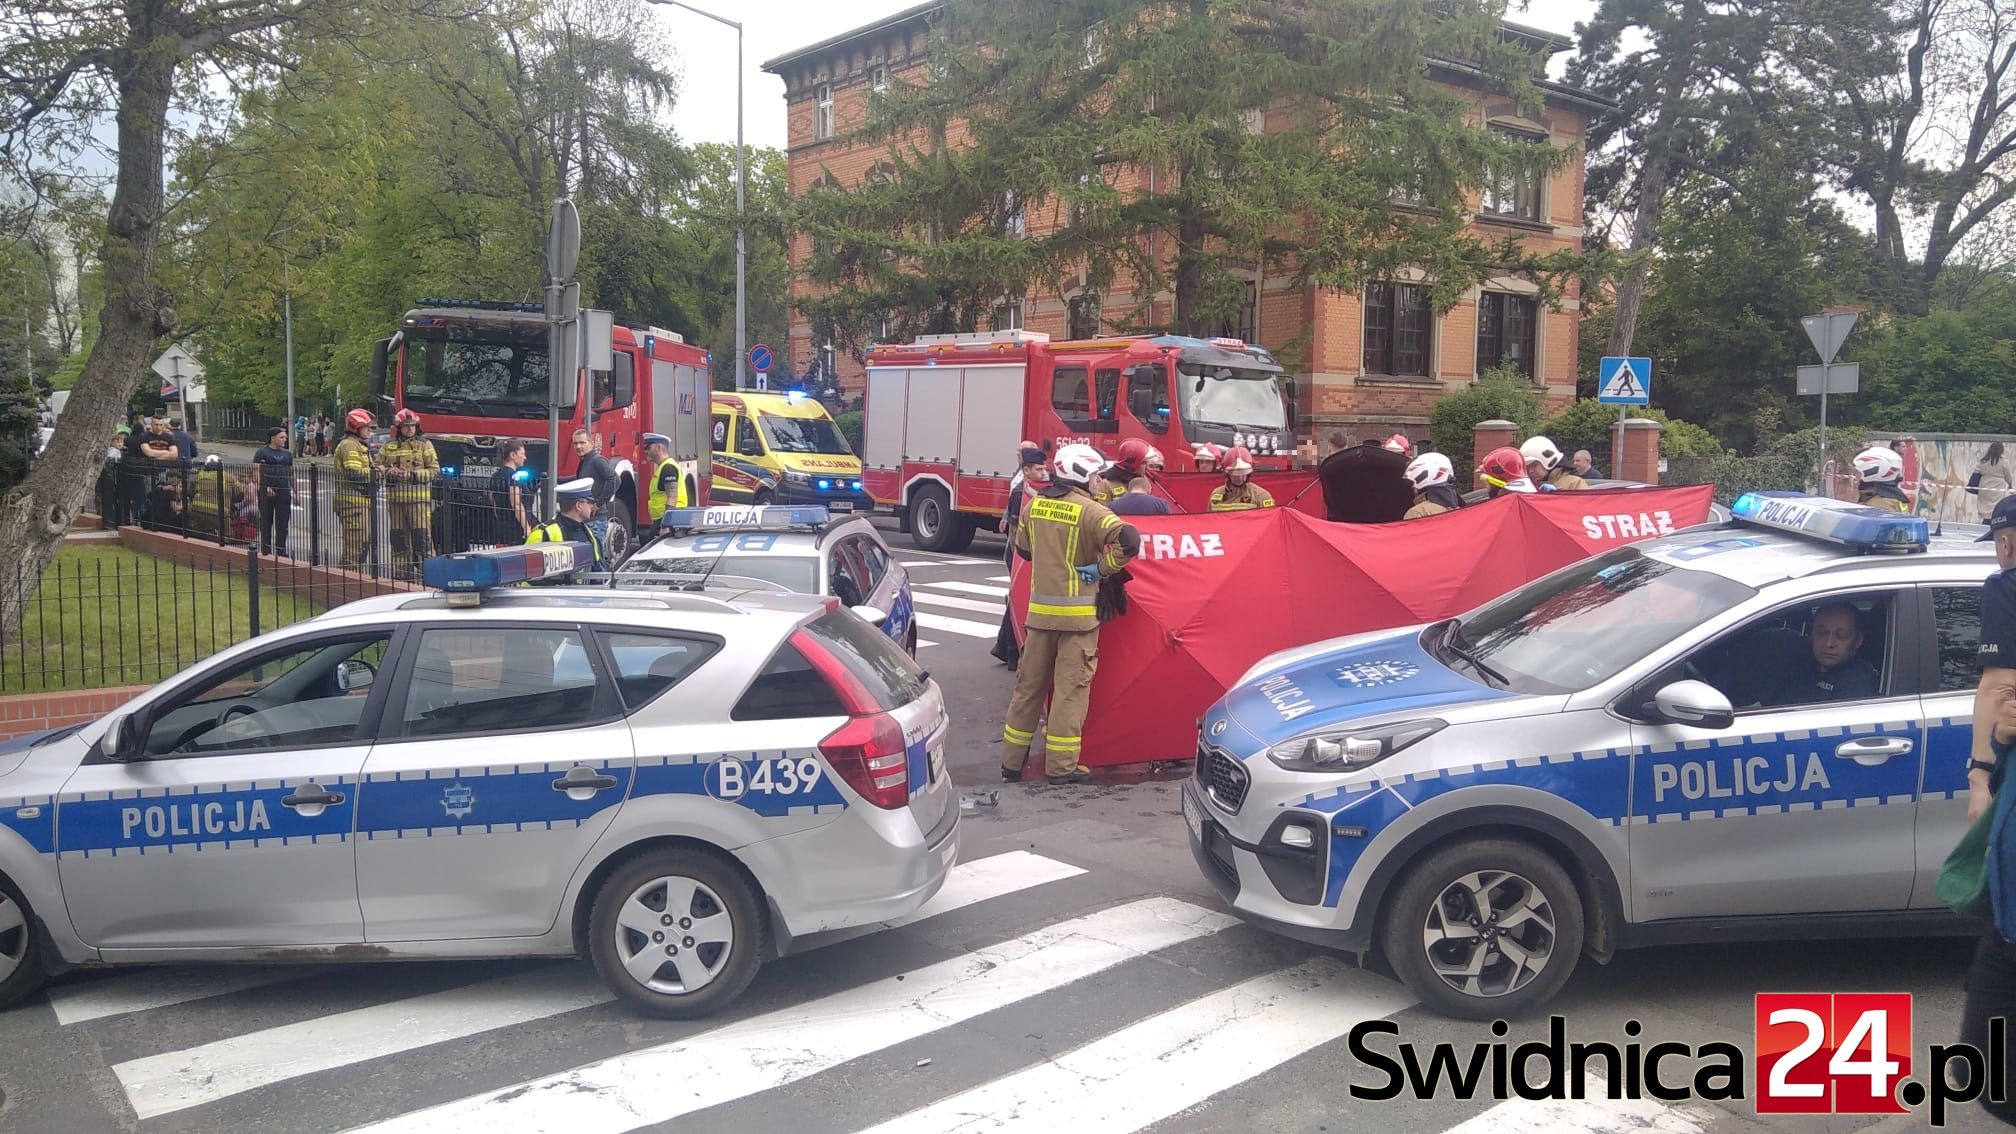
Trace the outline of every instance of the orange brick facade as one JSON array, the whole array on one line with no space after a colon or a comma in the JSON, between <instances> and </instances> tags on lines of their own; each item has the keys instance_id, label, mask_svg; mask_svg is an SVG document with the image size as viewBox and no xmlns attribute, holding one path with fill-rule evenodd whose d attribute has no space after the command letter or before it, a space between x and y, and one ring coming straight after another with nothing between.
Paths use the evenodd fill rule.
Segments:
<instances>
[{"instance_id":1,"label":"orange brick facade","mask_svg":"<svg viewBox=\"0 0 2016 1134\"><path fill-rule=\"evenodd\" d=\"M1278 353L1295 346L1302 435L1325 439L1337 431L1354 440L1400 432L1426 438L1429 409L1443 394L1461 389L1478 378L1479 297L1488 291L1528 297L1537 290L1527 281L1507 278L1473 290L1451 310L1433 315L1426 373L1404 378L1382 377L1366 372L1365 296L1269 276L1256 281L1253 339ZM887 146L853 143L847 135L864 122L872 87L879 82L926 82L927 5L764 64L786 82L789 185L795 197L827 177L846 189L861 185L888 156ZM1523 116L1510 102L1468 90L1477 120L1539 137L1572 154L1541 186L1538 221L1474 214L1473 228L1487 240L1514 235L1536 252L1582 248L1583 146L1591 104L1581 93L1555 87L1539 117ZM1533 337L1536 384L1552 410L1574 399L1581 313L1579 294L1572 280L1558 306L1539 305ZM1068 339L1068 302L1075 290L1027 295L1021 302L1021 327ZM824 346L803 314L794 310L788 346L792 372L802 372ZM1099 298L1105 313L1132 312L1139 301L1136 281L1123 276ZM811 237L799 234L790 241L794 298L813 293L800 268L811 255ZM1066 223L1061 204L1038 203L1025 215L1029 231L1042 232ZM839 350L833 358L845 389L860 389L861 362ZM1166 291L1153 297L1149 322L1163 326L1173 319L1173 301ZM1124 196L1149 175L1138 169L1121 174L1115 186ZM831 98L831 129L821 131L821 96ZM1534 41L1562 51L1569 41L1533 33Z\"/></svg>"}]
</instances>

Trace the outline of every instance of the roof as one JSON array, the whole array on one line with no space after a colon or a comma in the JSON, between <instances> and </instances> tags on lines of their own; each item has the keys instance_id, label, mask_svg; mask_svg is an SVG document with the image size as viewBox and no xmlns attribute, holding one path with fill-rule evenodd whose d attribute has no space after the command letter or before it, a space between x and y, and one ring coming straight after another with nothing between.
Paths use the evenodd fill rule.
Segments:
<instances>
[{"instance_id":1,"label":"roof","mask_svg":"<svg viewBox=\"0 0 2016 1134\"><path fill-rule=\"evenodd\" d=\"M743 406L758 412L783 416L811 418L827 418L831 415L819 400L808 396L793 398L785 394L747 391L716 391L711 394L710 402L733 405L739 402Z\"/></svg>"},{"instance_id":2,"label":"roof","mask_svg":"<svg viewBox=\"0 0 2016 1134\"><path fill-rule=\"evenodd\" d=\"M769 619L795 621L823 605L816 599L792 599L780 604L770 595L737 595L729 597L678 592L648 593L595 586L540 588L500 588L486 593L481 606L450 608L438 592L404 592L367 598L340 606L314 620L320 623L379 620L388 616L404 622L418 617L443 624L501 618L563 621L568 619L595 618L620 612L618 620L644 628L659 624L657 616L664 616L666 624L698 629L713 620Z\"/></svg>"},{"instance_id":3,"label":"roof","mask_svg":"<svg viewBox=\"0 0 2016 1134\"><path fill-rule=\"evenodd\" d=\"M774 74L782 68L803 58L856 39L876 34L907 22L929 16L943 6L943 0L928 0L928 2L910 7L882 19L792 51L763 62L760 69Z\"/></svg>"}]
</instances>

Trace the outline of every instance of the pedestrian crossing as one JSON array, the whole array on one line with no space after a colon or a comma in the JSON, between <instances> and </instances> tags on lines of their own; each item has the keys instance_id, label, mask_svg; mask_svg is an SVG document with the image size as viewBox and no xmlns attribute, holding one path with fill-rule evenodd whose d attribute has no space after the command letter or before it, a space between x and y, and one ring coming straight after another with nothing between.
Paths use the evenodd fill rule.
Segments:
<instances>
[{"instance_id":1,"label":"pedestrian crossing","mask_svg":"<svg viewBox=\"0 0 2016 1134\"><path fill-rule=\"evenodd\" d=\"M293 967L283 970L161 969L80 981L51 993L56 1022L105 1054L127 1115L112 1111L103 1128L139 1122L138 1130L293 1129L445 1134L550 1131L585 1134L665 1127L750 1130L803 1129L790 1113L828 1114L816 1129L899 1131L1143 1131L1237 1089L1262 1089L1294 1061L1321 1051L1344 1067L1343 1039L1356 1024L1409 1011L1415 1000L1401 985L1338 956L1271 938L1215 908L1168 894L1131 893L1126 877L1024 849L960 863L931 902L904 919L822 937L768 965L742 1001L714 1020L646 1021L615 1005L587 962L520 963L502 977L494 963ZM1629 1114L1631 1126L1694 1132L1702 1126L1660 1126L1657 1104L1591 1102L1544 1113L1477 1100L1456 1129L1607 1129L1597 1120ZM337 985L412 993L272 1022L312 989ZM821 1100L836 1091L849 1100L837 1113Z\"/></svg>"},{"instance_id":2,"label":"pedestrian crossing","mask_svg":"<svg viewBox=\"0 0 2016 1134\"><path fill-rule=\"evenodd\" d=\"M956 579L943 579L913 574L911 580L913 598L918 607L917 621L920 628L942 634L992 641L997 637L1010 589L1003 583L977 583ZM938 643L920 640L919 647Z\"/></svg>"}]
</instances>

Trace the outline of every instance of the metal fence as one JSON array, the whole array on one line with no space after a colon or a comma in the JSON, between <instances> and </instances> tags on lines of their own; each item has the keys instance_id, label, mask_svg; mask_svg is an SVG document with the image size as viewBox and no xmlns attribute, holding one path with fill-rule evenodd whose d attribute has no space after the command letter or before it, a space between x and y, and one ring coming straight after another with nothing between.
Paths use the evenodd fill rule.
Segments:
<instances>
[{"instance_id":1,"label":"metal fence","mask_svg":"<svg viewBox=\"0 0 2016 1134\"><path fill-rule=\"evenodd\" d=\"M419 563L429 556L525 542L527 523L536 523L543 482L530 477L516 484L523 522L508 490L500 492L488 473L464 477L436 477L427 482L401 481L382 471L366 481L350 481L322 465L305 464L279 475L251 462L209 457L196 463L128 458L108 463L98 485L99 508L108 528L130 524L227 545L246 545L312 565L346 567L377 578L419 581Z\"/></svg>"}]
</instances>

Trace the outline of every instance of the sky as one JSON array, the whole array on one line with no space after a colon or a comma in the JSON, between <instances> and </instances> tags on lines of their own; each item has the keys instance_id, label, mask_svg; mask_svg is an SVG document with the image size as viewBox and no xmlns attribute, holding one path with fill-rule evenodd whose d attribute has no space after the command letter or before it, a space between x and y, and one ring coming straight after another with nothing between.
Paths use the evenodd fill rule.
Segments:
<instances>
[{"instance_id":1,"label":"sky","mask_svg":"<svg viewBox=\"0 0 2016 1134\"><path fill-rule=\"evenodd\" d=\"M694 0L694 6L743 22L744 135L748 145L783 148L786 139L782 80L759 70L762 61L816 43L914 6L919 0ZM684 81L672 114L672 124L685 141L734 143L735 137L735 30L676 7L654 8L679 54L676 63ZM1572 37L1576 23L1589 17L1597 0L1512 0L1508 19ZM1555 58L1556 74L1565 55Z\"/></svg>"}]
</instances>

